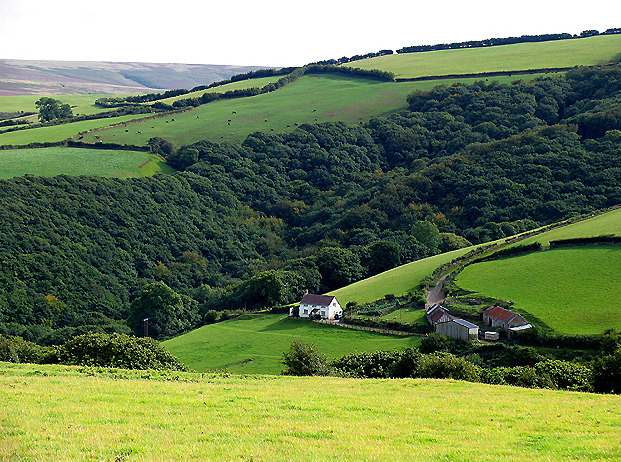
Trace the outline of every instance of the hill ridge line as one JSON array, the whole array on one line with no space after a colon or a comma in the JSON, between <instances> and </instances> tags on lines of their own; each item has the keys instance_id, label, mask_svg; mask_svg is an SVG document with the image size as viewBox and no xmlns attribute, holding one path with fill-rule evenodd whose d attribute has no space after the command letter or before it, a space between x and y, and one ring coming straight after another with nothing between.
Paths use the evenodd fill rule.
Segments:
<instances>
[{"instance_id":1,"label":"hill ridge line","mask_svg":"<svg viewBox=\"0 0 621 462\"><path fill-rule=\"evenodd\" d=\"M545 68L509 71L496 71L476 73L458 74L451 74L428 76L424 76L408 78L395 78L395 82L409 82L418 81L439 80L448 79L465 78L488 77L519 75L526 75L542 73L547 73L566 72L578 66L573 66L571 67Z\"/></svg>"}]
</instances>

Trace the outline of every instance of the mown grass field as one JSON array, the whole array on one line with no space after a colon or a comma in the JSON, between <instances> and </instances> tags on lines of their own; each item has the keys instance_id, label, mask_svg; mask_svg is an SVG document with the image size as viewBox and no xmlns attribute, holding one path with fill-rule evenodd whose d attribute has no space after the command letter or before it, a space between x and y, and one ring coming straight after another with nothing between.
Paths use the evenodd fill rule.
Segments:
<instances>
[{"instance_id":1,"label":"mown grass field","mask_svg":"<svg viewBox=\"0 0 621 462\"><path fill-rule=\"evenodd\" d=\"M618 61L620 57L621 35L607 35L585 38L535 43L524 43L481 48L436 51L420 53L410 53L396 54L356 61L344 65L366 69L379 69L392 72L398 77L405 78L446 75L552 68L563 68L581 65L589 66Z\"/></svg>"},{"instance_id":2,"label":"mown grass field","mask_svg":"<svg viewBox=\"0 0 621 462\"><path fill-rule=\"evenodd\" d=\"M155 372L97 371L73 367L0 364L0 460L66 461L70 460L165 461L199 460L206 461L440 461L550 461L573 460L610 461L620 459L621 403L618 396L494 386L447 380L412 379L392 380L172 374L163 377Z\"/></svg>"},{"instance_id":3,"label":"mown grass field","mask_svg":"<svg viewBox=\"0 0 621 462\"><path fill-rule=\"evenodd\" d=\"M258 314L245 316L202 327L186 334L164 342L163 345L172 353L193 369L200 372L211 370L227 369L233 372L255 374L279 374L284 367L280 360L295 337L313 344L331 359L357 351L368 351L402 349L420 344L420 338L411 336L397 336L343 328L317 323L297 318L289 318L285 315Z\"/></svg>"},{"instance_id":4,"label":"mown grass field","mask_svg":"<svg viewBox=\"0 0 621 462\"><path fill-rule=\"evenodd\" d=\"M599 334L609 327L621 331L621 246L580 246L550 250L469 265L458 277L456 283L459 287L491 297L514 301L516 307L534 316L556 331L565 334Z\"/></svg>"},{"instance_id":5,"label":"mown grass field","mask_svg":"<svg viewBox=\"0 0 621 462\"><path fill-rule=\"evenodd\" d=\"M60 147L51 147L51 148L0 150L0 178L5 179L30 174L38 176L53 176L62 174L71 175L91 175L118 178L141 177L152 176L157 173L173 173L175 170L164 162L159 156L146 152Z\"/></svg>"}]
</instances>

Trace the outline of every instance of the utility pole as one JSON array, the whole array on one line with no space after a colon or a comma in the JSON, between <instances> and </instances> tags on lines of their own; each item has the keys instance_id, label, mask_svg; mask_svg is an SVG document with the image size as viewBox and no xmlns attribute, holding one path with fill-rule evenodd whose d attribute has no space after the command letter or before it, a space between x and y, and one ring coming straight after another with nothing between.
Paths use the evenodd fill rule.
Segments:
<instances>
[{"instance_id":1,"label":"utility pole","mask_svg":"<svg viewBox=\"0 0 621 462\"><path fill-rule=\"evenodd\" d=\"M144 336L144 337L148 337L148 324L149 318L145 318L144 320L143 318Z\"/></svg>"}]
</instances>

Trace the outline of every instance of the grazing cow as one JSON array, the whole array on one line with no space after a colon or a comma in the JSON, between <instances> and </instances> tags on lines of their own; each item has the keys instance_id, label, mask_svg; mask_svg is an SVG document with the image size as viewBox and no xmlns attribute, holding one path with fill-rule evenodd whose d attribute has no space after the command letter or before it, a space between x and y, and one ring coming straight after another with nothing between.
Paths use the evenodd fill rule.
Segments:
<instances>
[{"instance_id":1,"label":"grazing cow","mask_svg":"<svg viewBox=\"0 0 621 462\"><path fill-rule=\"evenodd\" d=\"M167 125L169 122L170 121L166 121Z\"/></svg>"},{"instance_id":2,"label":"grazing cow","mask_svg":"<svg viewBox=\"0 0 621 462\"><path fill-rule=\"evenodd\" d=\"M266 119L263 121L267 123L269 121Z\"/></svg>"},{"instance_id":3,"label":"grazing cow","mask_svg":"<svg viewBox=\"0 0 621 462\"><path fill-rule=\"evenodd\" d=\"M316 112L316 108L315 110L314 108L312 112Z\"/></svg>"},{"instance_id":4,"label":"grazing cow","mask_svg":"<svg viewBox=\"0 0 621 462\"><path fill-rule=\"evenodd\" d=\"M141 131L137 131L138 134L141 134Z\"/></svg>"},{"instance_id":5,"label":"grazing cow","mask_svg":"<svg viewBox=\"0 0 621 462\"><path fill-rule=\"evenodd\" d=\"M288 129L290 126L291 125L287 125Z\"/></svg>"},{"instance_id":6,"label":"grazing cow","mask_svg":"<svg viewBox=\"0 0 621 462\"><path fill-rule=\"evenodd\" d=\"M274 131L274 129L272 128L269 130Z\"/></svg>"},{"instance_id":7,"label":"grazing cow","mask_svg":"<svg viewBox=\"0 0 621 462\"><path fill-rule=\"evenodd\" d=\"M173 118L172 121L173 121L177 120Z\"/></svg>"},{"instance_id":8,"label":"grazing cow","mask_svg":"<svg viewBox=\"0 0 621 462\"><path fill-rule=\"evenodd\" d=\"M233 114L236 114L236 111L232 111Z\"/></svg>"},{"instance_id":9,"label":"grazing cow","mask_svg":"<svg viewBox=\"0 0 621 462\"><path fill-rule=\"evenodd\" d=\"M81 134L81 136L79 136L79 139L83 139L84 138Z\"/></svg>"},{"instance_id":10,"label":"grazing cow","mask_svg":"<svg viewBox=\"0 0 621 462\"><path fill-rule=\"evenodd\" d=\"M155 126L150 127L153 129L154 127Z\"/></svg>"},{"instance_id":11,"label":"grazing cow","mask_svg":"<svg viewBox=\"0 0 621 462\"><path fill-rule=\"evenodd\" d=\"M229 122L230 122L233 120L231 119L226 120Z\"/></svg>"},{"instance_id":12,"label":"grazing cow","mask_svg":"<svg viewBox=\"0 0 621 462\"><path fill-rule=\"evenodd\" d=\"M294 123L295 126L298 126L298 123Z\"/></svg>"},{"instance_id":13,"label":"grazing cow","mask_svg":"<svg viewBox=\"0 0 621 462\"><path fill-rule=\"evenodd\" d=\"M100 139L100 136L95 136L95 139Z\"/></svg>"},{"instance_id":14,"label":"grazing cow","mask_svg":"<svg viewBox=\"0 0 621 462\"><path fill-rule=\"evenodd\" d=\"M196 116L197 119L199 119L199 116Z\"/></svg>"},{"instance_id":15,"label":"grazing cow","mask_svg":"<svg viewBox=\"0 0 621 462\"><path fill-rule=\"evenodd\" d=\"M128 131L126 128L125 132L129 132Z\"/></svg>"}]
</instances>

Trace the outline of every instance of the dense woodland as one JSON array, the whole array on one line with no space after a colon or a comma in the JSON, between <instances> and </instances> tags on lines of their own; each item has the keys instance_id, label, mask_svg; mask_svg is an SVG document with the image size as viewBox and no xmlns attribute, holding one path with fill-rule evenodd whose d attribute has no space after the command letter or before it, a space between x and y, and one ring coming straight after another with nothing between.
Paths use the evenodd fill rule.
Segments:
<instances>
[{"instance_id":1,"label":"dense woodland","mask_svg":"<svg viewBox=\"0 0 621 462\"><path fill-rule=\"evenodd\" d=\"M302 125L289 134L255 133L238 146L205 141L176 148L163 139L152 139L149 144L179 170L175 175L126 180L91 177L23 177L0 181L0 334L16 335L45 344L61 344L75 334L94 332L142 333L142 318L153 318L149 334L162 339L201 325L209 311L273 306L297 301L305 289L321 293L393 267L441 252L510 235L574 215L621 203L621 66L578 68L565 75L509 84L481 81L471 85L455 84L408 96L410 110L353 127L338 123Z\"/></svg>"}]
</instances>

